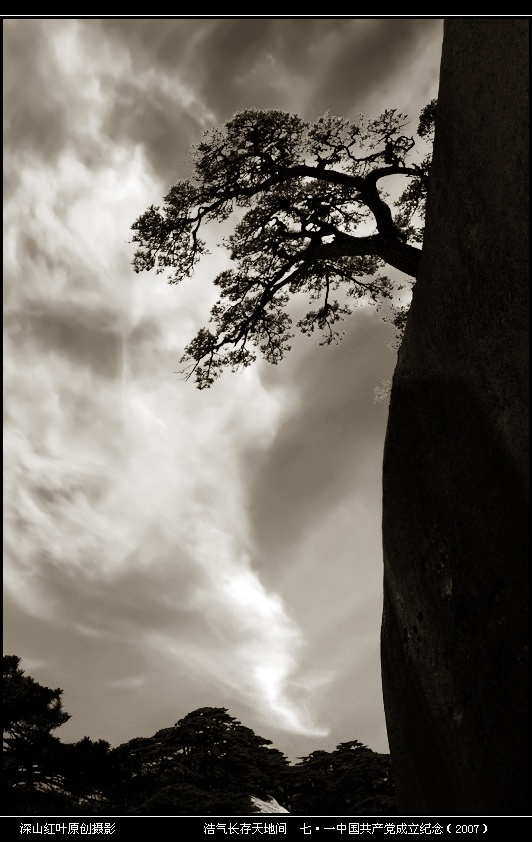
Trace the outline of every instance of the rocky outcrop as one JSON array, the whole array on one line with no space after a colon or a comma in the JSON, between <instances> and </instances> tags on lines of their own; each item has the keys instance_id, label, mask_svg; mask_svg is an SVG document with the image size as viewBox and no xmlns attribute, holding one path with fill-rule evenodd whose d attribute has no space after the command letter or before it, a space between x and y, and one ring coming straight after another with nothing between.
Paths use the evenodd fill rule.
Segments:
<instances>
[{"instance_id":1,"label":"rocky outcrop","mask_svg":"<svg viewBox=\"0 0 532 842\"><path fill-rule=\"evenodd\" d=\"M422 260L393 383L383 469L384 611L382 633L383 692L399 808L404 814L487 815L529 813L527 680L528 526L528 20L498 18L455 18L445 22L433 163Z\"/></svg>"},{"instance_id":2,"label":"rocky outcrop","mask_svg":"<svg viewBox=\"0 0 532 842\"><path fill-rule=\"evenodd\" d=\"M288 813L289 811L283 807L272 797L266 800L253 796L250 798L257 813L271 814Z\"/></svg>"}]
</instances>

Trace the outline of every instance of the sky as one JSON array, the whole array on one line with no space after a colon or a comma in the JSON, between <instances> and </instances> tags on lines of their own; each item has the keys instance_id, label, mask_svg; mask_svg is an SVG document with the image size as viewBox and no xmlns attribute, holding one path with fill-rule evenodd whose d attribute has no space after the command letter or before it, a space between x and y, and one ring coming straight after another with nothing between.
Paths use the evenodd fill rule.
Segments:
<instances>
[{"instance_id":1,"label":"sky","mask_svg":"<svg viewBox=\"0 0 532 842\"><path fill-rule=\"evenodd\" d=\"M376 751L388 751L380 678L379 643L382 602L381 473L387 406L378 396L394 369L393 330L372 307L361 307L344 323L345 337L338 346L319 347L319 338L296 337L291 353L275 368L262 360L239 374L227 373L209 390L200 391L176 374L184 347L206 321L217 294L211 280L229 264L217 227L206 233L213 252L179 287L168 285L162 275L132 271L131 223L151 204L158 205L173 183L191 176L190 149L206 132L246 108L285 110L312 122L326 112L351 119L396 107L411 116L414 135L420 110L437 93L443 22L438 18L126 18L4 19L4 653L19 655L27 673L46 686L63 688L63 705L73 718L55 733L63 740L106 739L114 746L171 725L197 707L222 707L294 759L317 749L332 750L339 742L357 739Z\"/></svg>"}]
</instances>

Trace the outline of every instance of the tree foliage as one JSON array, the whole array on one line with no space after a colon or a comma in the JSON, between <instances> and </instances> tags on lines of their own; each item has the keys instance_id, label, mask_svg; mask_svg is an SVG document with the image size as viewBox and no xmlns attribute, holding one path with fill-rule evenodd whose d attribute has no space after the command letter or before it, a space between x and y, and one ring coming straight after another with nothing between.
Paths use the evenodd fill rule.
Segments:
<instances>
[{"instance_id":1,"label":"tree foliage","mask_svg":"<svg viewBox=\"0 0 532 842\"><path fill-rule=\"evenodd\" d=\"M225 366L233 370L251 364L258 348L270 363L278 363L290 346L292 322L286 307L292 295L303 293L316 305L296 324L305 335L322 330L325 345L339 338L337 323L350 312L351 304L365 299L377 303L392 296L393 283L387 276L377 274L385 263L415 278L420 258L421 227L430 166L430 154L416 157L414 137L404 134L408 118L394 110L387 110L376 120L361 119L356 123L327 114L312 124L286 112L246 110L239 113L222 128L208 132L193 152L193 179L179 182L168 191L162 208L151 206L132 226L138 248L132 261L136 271L168 272L171 284L191 275L201 257L207 253L203 230L211 222L235 221L232 234L223 241L235 266L214 278L220 298L212 308L209 327L202 328L186 348L182 361L186 378L194 375L199 388L209 387ZM391 176L408 176L409 185L398 201L395 215L380 193L378 183ZM432 102L422 112L418 134L430 142L436 104ZM345 293L341 299L334 296L341 285Z\"/></svg>"},{"instance_id":2,"label":"tree foliage","mask_svg":"<svg viewBox=\"0 0 532 842\"><path fill-rule=\"evenodd\" d=\"M178 721L174 727L162 729L151 738L133 740L116 750L123 758L131 758L130 781L126 788L126 802L140 811L154 809L162 803L175 814L203 814L220 813L221 805L240 805L239 812L253 812L250 796L277 796L283 772L288 766L288 761L281 752L271 746L271 742L257 735L228 714L227 709L207 707L195 710Z\"/></svg>"},{"instance_id":3,"label":"tree foliage","mask_svg":"<svg viewBox=\"0 0 532 842\"><path fill-rule=\"evenodd\" d=\"M4 655L3 660L3 733L4 783L14 787L18 784L32 785L37 782L52 781L55 770L59 741L50 733L71 718L63 709L61 697L63 691L59 688L52 689L40 684L31 677L26 675L20 664L20 657Z\"/></svg>"},{"instance_id":4,"label":"tree foliage","mask_svg":"<svg viewBox=\"0 0 532 842\"><path fill-rule=\"evenodd\" d=\"M4 742L9 747L22 740L30 740L40 732L48 733L68 721L70 715L63 710L61 696L63 692L61 688L51 689L40 684L31 677L26 675L20 664L21 659L17 656L3 655L3 705L2 709Z\"/></svg>"},{"instance_id":5,"label":"tree foliage","mask_svg":"<svg viewBox=\"0 0 532 842\"><path fill-rule=\"evenodd\" d=\"M114 761L110 744L104 740L95 741L86 736L75 743L63 744L62 749L60 766L62 775L63 787L73 798L92 799L99 802L108 799L110 790L115 784L117 769L117 765Z\"/></svg>"},{"instance_id":6,"label":"tree foliage","mask_svg":"<svg viewBox=\"0 0 532 842\"><path fill-rule=\"evenodd\" d=\"M49 810L67 815L79 811L80 800L85 813L90 814L92 808L97 809L104 801L115 776L111 761L110 744L102 740L94 741L86 737L76 743L62 743L52 732L71 718L63 709L62 698L63 690L59 688L52 689L40 684L20 667L19 656L3 656L3 798L5 807L16 812L22 809L29 814L40 814Z\"/></svg>"},{"instance_id":7,"label":"tree foliage","mask_svg":"<svg viewBox=\"0 0 532 842\"><path fill-rule=\"evenodd\" d=\"M75 743L63 743L49 733L69 718L60 705L62 691L44 687L23 673L18 656L4 656L4 811L14 815L250 815L258 810L250 798L274 799L298 815L394 815L395 808L389 756L376 753L357 741L339 744L334 752L315 751L292 767L282 752L230 715L226 708L203 707L188 713L171 727L161 729L151 737L135 738L114 749L106 741L84 738Z\"/></svg>"},{"instance_id":8,"label":"tree foliage","mask_svg":"<svg viewBox=\"0 0 532 842\"><path fill-rule=\"evenodd\" d=\"M396 813L396 806L390 760L389 755L377 753L356 740L339 744L333 752L315 751L308 756L300 759L300 763L291 768L291 785L292 791L291 808L294 813L305 815L319 814L324 815L392 815Z\"/></svg>"}]
</instances>

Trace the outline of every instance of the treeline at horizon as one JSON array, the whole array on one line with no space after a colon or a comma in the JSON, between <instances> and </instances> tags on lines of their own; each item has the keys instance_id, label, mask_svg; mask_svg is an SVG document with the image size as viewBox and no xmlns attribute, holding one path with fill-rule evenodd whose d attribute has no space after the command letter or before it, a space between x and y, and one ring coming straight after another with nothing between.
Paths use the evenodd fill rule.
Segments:
<instances>
[{"instance_id":1,"label":"treeline at horizon","mask_svg":"<svg viewBox=\"0 0 532 842\"><path fill-rule=\"evenodd\" d=\"M134 738L114 749L107 741L86 737L74 743L64 743L52 732L71 718L62 708L62 690L45 687L23 672L18 655L4 655L3 815L218 815L248 815L257 811L251 796L267 801L272 799L295 815L397 815L390 755L375 752L356 740L340 743L333 752L315 750L292 765L284 754L229 714L226 708L207 707L194 710L174 724L147 738Z\"/></svg>"}]
</instances>

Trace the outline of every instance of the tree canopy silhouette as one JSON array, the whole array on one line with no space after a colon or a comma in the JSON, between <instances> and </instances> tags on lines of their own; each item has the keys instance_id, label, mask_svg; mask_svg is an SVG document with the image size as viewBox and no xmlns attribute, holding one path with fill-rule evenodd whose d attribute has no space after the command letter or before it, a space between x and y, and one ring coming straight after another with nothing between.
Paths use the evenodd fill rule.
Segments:
<instances>
[{"instance_id":1,"label":"tree canopy silhouette","mask_svg":"<svg viewBox=\"0 0 532 842\"><path fill-rule=\"evenodd\" d=\"M376 119L353 122L327 114L312 124L283 111L244 110L220 128L209 131L193 151L193 179L177 182L164 198L164 208L152 206L133 223L133 242L139 245L133 260L135 270L168 271L171 284L191 275L199 259L207 253L205 240L200 236L206 224L235 218L233 233L223 241L236 267L222 272L213 280L221 293L210 315L210 327L202 328L186 347L182 361L186 378L194 375L198 388L209 387L226 366L233 370L249 365L256 357L257 347L269 362L276 364L290 347L292 320L286 309L291 296L301 292L320 303L296 324L305 335L321 329L324 345L338 339L337 323L351 311L349 301L368 300L377 303L392 296L393 281L377 272L386 264L415 279L418 270L424 206L432 154L414 153L415 139L403 133L408 121L405 115L389 109ZM379 191L379 182L391 176L408 176L408 185L395 205L395 215ZM422 112L417 135L431 141L436 102L430 102ZM346 296L339 302L333 294L344 283Z\"/></svg>"},{"instance_id":2,"label":"tree canopy silhouette","mask_svg":"<svg viewBox=\"0 0 532 842\"><path fill-rule=\"evenodd\" d=\"M187 714L172 726L158 731L151 737L135 738L113 749L105 740L94 741L87 736L75 743L62 743L49 732L70 718L62 709L61 689L50 690L23 673L18 656L4 656L4 748L3 805L6 812L15 815L111 815L251 815L260 809L253 796L269 802L272 798L298 815L377 814L396 813L389 755L379 755L357 741L339 744L334 752L315 751L292 767L283 753L229 714L226 708L202 707Z\"/></svg>"},{"instance_id":3,"label":"tree canopy silhouette","mask_svg":"<svg viewBox=\"0 0 532 842\"><path fill-rule=\"evenodd\" d=\"M228 713L226 708L205 707L192 711L171 727L160 730L151 738L135 739L115 750L115 756L122 759L124 765L122 803L126 809L139 809L140 813L163 810L170 814L219 814L233 809L242 814L254 811L250 796L275 796L280 794L288 762L285 756L271 745L271 741L260 737Z\"/></svg>"},{"instance_id":4,"label":"tree canopy silhouette","mask_svg":"<svg viewBox=\"0 0 532 842\"><path fill-rule=\"evenodd\" d=\"M389 755L377 753L356 740L339 744L332 753L321 750L312 752L306 757L301 758L299 763L289 769L292 791L291 808L293 812L308 815L320 814L331 815L392 815L397 812L391 767Z\"/></svg>"},{"instance_id":5,"label":"tree canopy silhouette","mask_svg":"<svg viewBox=\"0 0 532 842\"><path fill-rule=\"evenodd\" d=\"M61 696L63 692L60 688L51 689L40 684L31 677L26 675L20 664L21 659L17 656L3 655L3 721L4 743L9 746L20 740L31 739L38 732L48 733L70 719L70 715L63 710Z\"/></svg>"},{"instance_id":6,"label":"tree canopy silhouette","mask_svg":"<svg viewBox=\"0 0 532 842\"><path fill-rule=\"evenodd\" d=\"M52 689L38 683L35 679L26 675L20 665L20 657L13 655L3 655L3 797L7 803L16 787L53 786L57 778L60 742L51 732L70 719L70 715L62 709L61 688Z\"/></svg>"}]
</instances>

